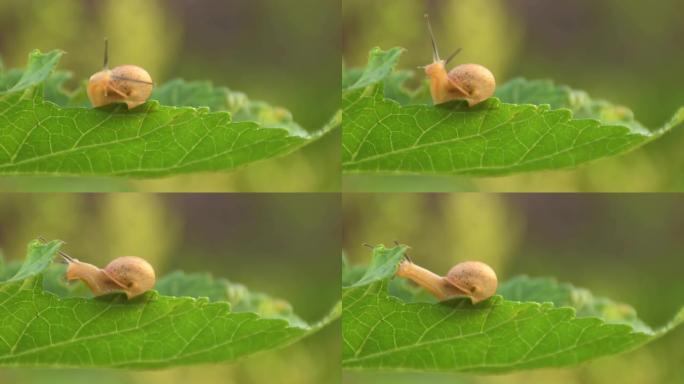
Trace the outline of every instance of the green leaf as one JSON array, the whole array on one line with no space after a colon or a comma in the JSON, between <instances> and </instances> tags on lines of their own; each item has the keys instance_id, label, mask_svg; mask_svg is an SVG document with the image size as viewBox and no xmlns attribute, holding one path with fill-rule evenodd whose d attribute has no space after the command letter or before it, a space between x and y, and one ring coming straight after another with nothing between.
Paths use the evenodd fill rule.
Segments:
<instances>
[{"instance_id":1,"label":"green leaf","mask_svg":"<svg viewBox=\"0 0 684 384\"><path fill-rule=\"evenodd\" d=\"M29 244L26 261L21 266L14 276L6 282L19 281L32 277L41 273L52 263L52 259L63 243L60 241L53 241L44 246L42 246L40 241L36 240Z\"/></svg>"},{"instance_id":2,"label":"green leaf","mask_svg":"<svg viewBox=\"0 0 684 384\"><path fill-rule=\"evenodd\" d=\"M233 312L254 312L265 318L280 318L288 320L291 324L305 327L306 323L294 313L290 304L283 300L273 298L263 293L251 292L244 285L230 282L225 279L215 279L206 273L185 274L181 271L175 271L159 280L155 287L160 294L170 296L206 297L211 301L226 301L230 303Z\"/></svg>"},{"instance_id":3,"label":"green leaf","mask_svg":"<svg viewBox=\"0 0 684 384\"><path fill-rule=\"evenodd\" d=\"M36 86L47 80L59 61L64 52L59 50L55 50L43 55L39 50L34 50L29 55L28 65L15 84L11 84L6 80L0 80L0 84L10 86L4 91L0 85L0 96L11 93L23 91Z\"/></svg>"},{"instance_id":4,"label":"green leaf","mask_svg":"<svg viewBox=\"0 0 684 384\"><path fill-rule=\"evenodd\" d=\"M65 72L52 73L62 52L55 51L44 55L36 51L29 56L29 63L16 84L0 94L0 174L92 175L103 176L158 177L182 173L209 171L228 171L257 161L287 154L312 142L340 124L337 118L317 132L309 134L298 125L287 110L247 99L243 94L213 87L205 82L190 83L175 80L158 88L153 96L168 104L188 102L188 106L166 106L152 100L130 111L122 103L94 109L73 106L83 102L85 93L82 89L74 93L66 92L61 86L71 76ZM18 72L9 71L0 76L0 86L14 82Z\"/></svg>"},{"instance_id":5,"label":"green leaf","mask_svg":"<svg viewBox=\"0 0 684 384\"><path fill-rule=\"evenodd\" d=\"M210 82L187 82L181 79L175 79L155 89L150 99L159 101L162 105L179 106L208 107L213 111L229 111L234 122L249 121L256 121L268 128L280 128L288 130L290 134L303 137L307 136L306 131L294 121L289 111L280 107L274 107L262 101L250 101L244 93L232 91L224 87L213 87Z\"/></svg>"},{"instance_id":6,"label":"green leaf","mask_svg":"<svg viewBox=\"0 0 684 384\"><path fill-rule=\"evenodd\" d=\"M341 286L347 286L352 285L361 279L365 275L367 268L363 266L357 265L350 265L348 259L344 253L342 256L342 275ZM0 277L2 276L0 273Z\"/></svg>"},{"instance_id":7,"label":"green leaf","mask_svg":"<svg viewBox=\"0 0 684 384\"><path fill-rule=\"evenodd\" d=\"M368 67L362 72L352 70L349 76L360 76L358 80L343 92L343 171L348 172L373 172L431 174L504 175L517 172L569 168L598 159L627 152L659 137L684 121L684 108L680 109L671 120L657 130L650 131L637 122L629 109L600 100L593 100L586 93L555 85L549 81L530 81L516 79L499 87L496 98L492 98L472 108L462 101L455 101L434 106L425 104L425 87L412 92L403 88L403 81L409 77L405 72L390 72L399 59L400 50L395 48L388 51L373 50Z\"/></svg>"},{"instance_id":8,"label":"green leaf","mask_svg":"<svg viewBox=\"0 0 684 384\"><path fill-rule=\"evenodd\" d=\"M404 247L386 248L379 246L373 251L373 260L365 275L374 277L365 284L356 283L343 288L343 367L355 369L369 369L495 373L526 369L575 365L583 361L623 352L643 345L663 335L684 321L684 308L664 327L653 330L638 320L630 307L601 298L595 298L586 291L545 279L516 278L502 285L497 295L474 306L468 299L459 298L441 302L408 302L388 293L393 275L405 251Z\"/></svg>"},{"instance_id":9,"label":"green leaf","mask_svg":"<svg viewBox=\"0 0 684 384\"><path fill-rule=\"evenodd\" d=\"M404 49L396 47L384 52L380 48L376 47L370 51L368 64L363 71L358 72L358 76L353 83L345 87L345 91L364 88L372 84L377 83L390 76ZM343 79L343 84L352 82L349 78Z\"/></svg>"},{"instance_id":10,"label":"green leaf","mask_svg":"<svg viewBox=\"0 0 684 384\"><path fill-rule=\"evenodd\" d=\"M392 276L396 273L399 264L403 258L408 248L407 246L401 245L388 249L386 249L383 245L379 245L374 248L374 253L378 253L384 255L381 257L374 257L365 271L364 275L356 282L351 286L363 286L386 279Z\"/></svg>"},{"instance_id":11,"label":"green leaf","mask_svg":"<svg viewBox=\"0 0 684 384\"><path fill-rule=\"evenodd\" d=\"M83 101L82 105L75 105L75 101L82 96L79 92L70 92L64 88L64 83L72 78L72 73L65 71L54 71L45 81L43 84L44 100L47 100L61 106L82 106L86 107L90 106L87 97L85 89L83 89L82 94Z\"/></svg>"},{"instance_id":12,"label":"green leaf","mask_svg":"<svg viewBox=\"0 0 684 384\"><path fill-rule=\"evenodd\" d=\"M559 283L553 278L531 278L527 276L517 276L501 284L496 292L508 300L516 301L551 302L557 307L573 307L576 311L576 317L597 317L611 323L623 323L629 325L636 330L642 331L647 333L652 331L649 326L642 322L638 317L635 309L625 303L618 303L604 297L596 297L587 289L575 287L568 283Z\"/></svg>"},{"instance_id":13,"label":"green leaf","mask_svg":"<svg viewBox=\"0 0 684 384\"><path fill-rule=\"evenodd\" d=\"M313 325L260 315L247 306L240 313L219 295L214 302L204 298L163 296L154 290L130 301L120 293L95 298L61 297L45 290L43 285L49 263L55 256L61 242L55 241L45 244L35 241L30 244L26 262L13 278L0 284L0 317L4 320L0 324L0 366L108 367L121 368L159 368L184 364L214 362L229 362L259 352L288 345L314 332L340 315L338 306L320 323ZM205 275L200 285L195 277L175 274L159 282L166 289L207 296L213 292L212 283Z\"/></svg>"},{"instance_id":14,"label":"green leaf","mask_svg":"<svg viewBox=\"0 0 684 384\"><path fill-rule=\"evenodd\" d=\"M6 262L4 258L4 253L0 247L0 281L6 280L7 278L7 267ZM1 61L0 59L0 63L1 65Z\"/></svg>"},{"instance_id":15,"label":"green leaf","mask_svg":"<svg viewBox=\"0 0 684 384\"><path fill-rule=\"evenodd\" d=\"M4 72L0 72L0 91L3 91L11 87L18 82L24 72L24 71L17 69L12 68L8 71Z\"/></svg>"}]
</instances>

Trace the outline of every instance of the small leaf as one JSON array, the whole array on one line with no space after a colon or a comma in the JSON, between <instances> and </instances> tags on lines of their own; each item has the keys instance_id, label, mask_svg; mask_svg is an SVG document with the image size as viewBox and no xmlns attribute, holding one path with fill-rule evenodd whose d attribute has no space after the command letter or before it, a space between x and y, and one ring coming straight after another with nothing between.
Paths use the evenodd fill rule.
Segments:
<instances>
[{"instance_id":1,"label":"small leaf","mask_svg":"<svg viewBox=\"0 0 684 384\"><path fill-rule=\"evenodd\" d=\"M0 72L0 91L3 91L13 86L21 77L24 71L17 69L12 68L8 71L4 72Z\"/></svg>"},{"instance_id":2,"label":"small leaf","mask_svg":"<svg viewBox=\"0 0 684 384\"><path fill-rule=\"evenodd\" d=\"M368 64L363 71L357 72L358 77L352 84L345 88L346 91L363 88L381 81L391 75L397 62L404 49L396 47L384 52L380 48L376 47L370 51ZM347 79L343 84L351 81Z\"/></svg>"},{"instance_id":3,"label":"small leaf","mask_svg":"<svg viewBox=\"0 0 684 384\"><path fill-rule=\"evenodd\" d=\"M600 100L593 100L586 93L555 85L548 81L529 81L516 79L499 87L496 96L470 109L464 101L454 101L434 106L425 104L425 87L412 92L407 91L402 84L409 76L404 72L391 72L398 60L401 50L395 48L388 51L373 50L368 66L365 71L349 70L349 83L353 76L361 76L343 92L343 170L347 172L380 172L430 174L502 175L526 171L569 168L598 159L626 152L654 140L684 121L684 107L671 120L657 130L650 131L637 122L629 109Z\"/></svg>"},{"instance_id":4,"label":"small leaf","mask_svg":"<svg viewBox=\"0 0 684 384\"><path fill-rule=\"evenodd\" d=\"M599 357L619 353L636 348L665 334L684 321L684 308L664 327L653 330L638 320L630 307L601 298L594 298L588 291L557 283L549 279L516 278L502 285L499 291L504 297L498 295L475 305L462 298L439 302L407 302L388 294L395 268L401 260L405 247L386 248L377 246L365 276L373 276L366 285L357 283L343 288L343 366L347 368L496 373L535 368L568 366ZM404 288L403 296L412 293ZM526 301L513 301L508 298L520 299ZM396 285L395 290L406 286ZM551 297L556 303L547 302Z\"/></svg>"},{"instance_id":5,"label":"small leaf","mask_svg":"<svg viewBox=\"0 0 684 384\"><path fill-rule=\"evenodd\" d=\"M15 84L4 91L0 86L0 96L11 93L20 92L38 85L46 80L50 75L64 53L63 51L55 50L43 55L39 50L34 50L29 54L29 58L27 68L22 72L21 76ZM7 80L0 80L0 84L4 84Z\"/></svg>"},{"instance_id":6,"label":"small leaf","mask_svg":"<svg viewBox=\"0 0 684 384\"><path fill-rule=\"evenodd\" d=\"M383 254L383 257L373 257L363 276L351 286L362 286L387 279L387 278L395 275L398 266L405 254L408 247L403 245L387 249L383 245L379 245L374 248L374 252Z\"/></svg>"},{"instance_id":7,"label":"small leaf","mask_svg":"<svg viewBox=\"0 0 684 384\"><path fill-rule=\"evenodd\" d=\"M156 101L150 101L130 111L123 104L115 104L95 109L72 106L84 103L85 93L82 89L72 94L61 87L71 74L53 71L62 53L58 51L42 54L36 51L30 55L27 69L23 71L10 71L0 74L0 86L11 84L21 72L19 81L0 94L0 174L46 175L80 175L158 177L190 172L213 171L228 171L257 161L287 154L309 144L339 125L337 118L317 132L309 134L294 121L289 111L260 102L250 101L245 95L222 88L214 88L208 83L175 80L158 88L152 96L170 104L187 102L190 106L165 106Z\"/></svg>"},{"instance_id":8,"label":"small leaf","mask_svg":"<svg viewBox=\"0 0 684 384\"><path fill-rule=\"evenodd\" d=\"M267 318L246 307L242 313L230 308L230 303L217 296L217 300L210 302L205 298L163 296L154 290L132 300L127 300L124 294L115 294L94 298L60 297L43 289L43 282L50 262L55 256L61 242L55 241L45 244L35 241L29 245L27 260L16 276L0 285L0 366L104 367L125 368L159 368L184 364L232 361L258 352L288 345L314 332L339 317L338 306L320 322L314 325L286 320L284 316L279 318ZM161 280L162 286L179 291L196 292L212 286L212 281L207 280L198 285L197 278L176 274ZM244 296L253 295L245 290Z\"/></svg>"},{"instance_id":9,"label":"small leaf","mask_svg":"<svg viewBox=\"0 0 684 384\"><path fill-rule=\"evenodd\" d=\"M65 106L72 106L74 100L80 96L78 92L74 93L67 91L64 87L64 83L72 78L71 72L63 71L54 71L45 81L43 84L44 99L52 102L58 105ZM83 101L86 102L86 93L83 89ZM84 105L88 107L91 105L83 103Z\"/></svg>"},{"instance_id":10,"label":"small leaf","mask_svg":"<svg viewBox=\"0 0 684 384\"><path fill-rule=\"evenodd\" d=\"M60 241L52 241L44 246L40 246L40 241L34 240L28 247L27 258L15 275L6 282L10 282L23 280L37 275L43 272L52 262L52 258L59 249L63 243Z\"/></svg>"}]
</instances>

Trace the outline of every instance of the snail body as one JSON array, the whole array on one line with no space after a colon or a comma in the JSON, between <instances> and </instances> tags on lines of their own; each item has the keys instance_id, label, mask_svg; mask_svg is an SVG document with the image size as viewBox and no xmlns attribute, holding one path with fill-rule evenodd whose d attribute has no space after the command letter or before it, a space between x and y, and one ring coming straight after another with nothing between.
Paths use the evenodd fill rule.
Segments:
<instances>
[{"instance_id":1,"label":"snail body","mask_svg":"<svg viewBox=\"0 0 684 384\"><path fill-rule=\"evenodd\" d=\"M497 277L493 269L486 264L478 261L467 261L459 263L450 269L446 276L441 276L415 264L408 258L401 262L395 275L404 278L410 279L431 293L440 301L458 297L468 297L473 304L486 300L496 293L498 282Z\"/></svg>"},{"instance_id":2,"label":"snail body","mask_svg":"<svg viewBox=\"0 0 684 384\"><path fill-rule=\"evenodd\" d=\"M88 286L95 296L99 296L115 292L124 291L129 300L150 290L154 287L156 280L155 272L151 265L145 260L141 258L133 256L123 256L115 259L104 268L99 268L94 265L77 260L73 258L65 259L68 264L66 275L67 281L81 280Z\"/></svg>"},{"instance_id":3,"label":"snail body","mask_svg":"<svg viewBox=\"0 0 684 384\"><path fill-rule=\"evenodd\" d=\"M67 281L81 280L88 286L95 296L99 296L115 292L122 291L126 293L129 300L146 292L154 287L156 280L155 272L151 265L145 260L141 258L133 256L123 256L115 259L102 269L88 263L82 262L76 259L67 260L68 265L66 275Z\"/></svg>"},{"instance_id":4,"label":"snail body","mask_svg":"<svg viewBox=\"0 0 684 384\"><path fill-rule=\"evenodd\" d=\"M59 251L59 253L67 263L66 281L81 280L85 283L95 296L100 296L115 292L124 292L129 300L150 290L154 287L156 280L156 276L153 267L145 260L139 257L133 256L127 256L119 257L110 262L105 268L99 268L93 264L82 262L77 259L70 256L63 252Z\"/></svg>"},{"instance_id":5,"label":"snail body","mask_svg":"<svg viewBox=\"0 0 684 384\"><path fill-rule=\"evenodd\" d=\"M87 92L89 99L94 107L98 107L118 102L125 103L130 110L144 103L150 97L153 87L153 83L151 77L147 71L139 66L131 65L123 65L110 69L108 67L107 41L105 39L105 52L104 69L92 75L89 80L87 88Z\"/></svg>"},{"instance_id":6,"label":"snail body","mask_svg":"<svg viewBox=\"0 0 684 384\"><path fill-rule=\"evenodd\" d=\"M81 280L85 283L95 296L100 296L112 292L124 289L116 282L105 273L104 270L99 268L94 265L73 259L73 261L68 261L66 276L67 281Z\"/></svg>"},{"instance_id":7,"label":"snail body","mask_svg":"<svg viewBox=\"0 0 684 384\"><path fill-rule=\"evenodd\" d=\"M433 52L433 62L424 67L425 72L429 79L431 96L434 104L439 104L457 99L466 100L471 107L480 103L493 95L496 87L496 81L494 76L490 70L479 64L462 64L455 67L447 72L446 66L451 59L460 52L460 48L446 59L440 59L435 40L429 20L428 15L425 15L432 42Z\"/></svg>"}]
</instances>

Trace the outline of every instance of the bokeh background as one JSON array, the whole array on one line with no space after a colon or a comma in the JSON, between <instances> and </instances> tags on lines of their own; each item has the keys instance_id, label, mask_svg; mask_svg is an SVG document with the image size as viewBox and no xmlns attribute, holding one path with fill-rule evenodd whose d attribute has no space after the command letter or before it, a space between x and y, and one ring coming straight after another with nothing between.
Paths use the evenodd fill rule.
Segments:
<instances>
[{"instance_id":1,"label":"bokeh background","mask_svg":"<svg viewBox=\"0 0 684 384\"><path fill-rule=\"evenodd\" d=\"M367 264L372 253L362 243L391 245L395 239L412 247L411 256L417 263L438 273L444 273L457 262L469 259L482 260L493 266L501 282L520 274L541 277L554 277L559 281L590 289L594 294L632 305L638 311L639 317L652 327L664 326L684 304L684 279L680 276L684 266L684 196L676 194L346 194L343 198L343 247L351 263ZM512 374L487 376L444 374L368 373L345 371L343 382L349 384L377 384L538 383L607 383L640 384L684 382L684 327L680 327L660 339L634 351L585 363L573 368L536 370Z\"/></svg>"},{"instance_id":2,"label":"bokeh background","mask_svg":"<svg viewBox=\"0 0 684 384\"><path fill-rule=\"evenodd\" d=\"M246 93L251 99L260 100L289 109L297 122L309 131L315 131L327 123L339 107L340 93L340 5L336 0L300 0L294 3L275 0L232 1L210 0L195 1L185 0L1 0L0 5L0 55L6 67L24 67L29 52L37 48L43 51L61 49L67 52L57 69L73 71L72 86L76 86L102 67L103 36L109 38L111 65L136 64L147 69L158 84L180 77L189 80L209 80L215 85ZM118 179L30 178L0 178L0 190L31 191L223 191L322 191L339 190L340 143L338 130L313 145L281 158L265 161L231 173L188 175L145 181Z\"/></svg>"},{"instance_id":3,"label":"bokeh background","mask_svg":"<svg viewBox=\"0 0 684 384\"><path fill-rule=\"evenodd\" d=\"M431 48L423 14L430 13L437 41L442 52L450 52L458 47L464 48L454 62L478 62L490 68L495 74L499 83L521 76L531 79L549 78L561 84L588 91L590 95L624 105L633 110L637 119L650 128L660 127L679 107L684 106L684 46L681 42L684 31L681 16L684 12L684 1L664 0L646 3L636 1L604 0L551 1L537 0L433 0L411 1L376 0L343 0L343 56L346 66L364 66L371 47L379 46L385 49L396 46L407 48L398 66L403 69L414 69L431 61ZM373 191L531 191L667 191L684 190L684 131L681 127L659 140L629 154L599 161L570 171L539 172L498 178L355 176L344 176L344 190ZM424 76L419 74L412 84L416 85Z\"/></svg>"},{"instance_id":4,"label":"bokeh background","mask_svg":"<svg viewBox=\"0 0 684 384\"><path fill-rule=\"evenodd\" d=\"M27 243L38 236L66 241L65 249L70 255L97 265L103 265L120 255L135 255L143 257L152 262L160 277L178 268L188 272L210 272L213 276L244 284L250 289L289 301L297 314L310 323L320 320L340 298L340 198L332 194L162 194L3 194L0 200L0 248L6 259L21 260L25 257ZM283 349L261 353L232 364L199 365L154 371L95 370L10 368L0 368L0 383L140 384L157 383L173 384L204 383L280 383L303 384L338 383L340 379L340 339L339 320L312 335Z\"/></svg>"}]
</instances>

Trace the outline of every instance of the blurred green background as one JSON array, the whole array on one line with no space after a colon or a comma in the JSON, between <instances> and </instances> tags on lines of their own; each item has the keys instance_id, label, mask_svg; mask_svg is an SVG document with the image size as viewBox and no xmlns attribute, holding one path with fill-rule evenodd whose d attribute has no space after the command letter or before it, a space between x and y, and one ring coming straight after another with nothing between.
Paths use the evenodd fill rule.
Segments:
<instances>
[{"instance_id":1,"label":"blurred green background","mask_svg":"<svg viewBox=\"0 0 684 384\"><path fill-rule=\"evenodd\" d=\"M340 71L339 56L341 20L339 2L332 0L304 0L289 2L275 0L235 1L206 0L200 1L178 0L1 0L0 5L0 54L6 67L24 67L29 52L36 48L45 51L63 48L67 53L57 68L72 71L74 75L71 85L75 87L102 67L103 36L109 38L111 65L136 64L147 69L158 84L180 77L189 80L209 80L214 84L246 93L251 99L260 100L289 109L298 123L311 132L321 128L340 106ZM35 178L0 178L0 190L13 191L268 191L339 191L340 138L337 130L313 145L279 159L265 161L231 173L188 175L152 180Z\"/></svg>"},{"instance_id":2,"label":"blurred green background","mask_svg":"<svg viewBox=\"0 0 684 384\"><path fill-rule=\"evenodd\" d=\"M320 320L340 298L340 202L338 196L331 194L54 194L3 194L0 198L0 248L8 260L21 260L25 256L27 243L38 236L67 241L64 250L74 257L102 266L119 255L135 255L144 257L154 265L159 277L179 268L187 272L204 272L246 285L250 290L263 292L290 302L297 314L310 323ZM339 322L335 322L319 332L283 349L252 356L238 363L191 366L155 371L82 370L0 369L0 383L129 383L223 383L281 383L304 384L336 383L340 381L340 345Z\"/></svg>"},{"instance_id":3,"label":"blurred green background","mask_svg":"<svg viewBox=\"0 0 684 384\"><path fill-rule=\"evenodd\" d=\"M684 196L677 194L464 194L346 194L343 198L343 247L351 263L367 264L372 253L362 243L391 245L394 239L411 246L410 254L415 262L438 273L444 273L457 262L469 259L485 261L494 267L501 282L520 274L555 277L559 281L590 289L594 294L632 305L638 312L640 318L653 327L664 325L684 304L684 280L681 275L684 265ZM680 327L653 343L629 353L588 362L574 368L537 370L497 376L344 372L344 384L470 383L607 383L640 384L684 382L684 327Z\"/></svg>"},{"instance_id":4,"label":"blurred green background","mask_svg":"<svg viewBox=\"0 0 684 384\"><path fill-rule=\"evenodd\" d=\"M603 0L553 1L533 0L432 0L428 1L358 0L343 0L343 57L347 66L365 66L369 49L377 45L385 49L396 46L407 48L398 66L403 69L414 69L431 61L431 48L423 14L430 13L437 41L443 53L460 47L464 48L454 62L478 62L492 69L500 84L512 78L521 76L531 79L546 78L587 91L593 96L627 106L634 111L636 118L648 127L660 127L684 102L684 46L681 42L684 31L681 16L684 12L684 1L664 0L646 3L637 1ZM570 171L539 172L496 178L373 176L347 175L342 182L345 190L368 191L568 191L671 191L684 189L684 129L680 127L659 140L629 154L599 161ZM416 85L424 76L419 73L411 84Z\"/></svg>"}]
</instances>

